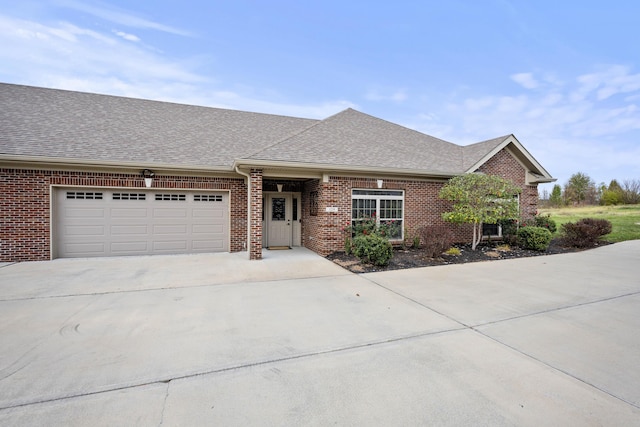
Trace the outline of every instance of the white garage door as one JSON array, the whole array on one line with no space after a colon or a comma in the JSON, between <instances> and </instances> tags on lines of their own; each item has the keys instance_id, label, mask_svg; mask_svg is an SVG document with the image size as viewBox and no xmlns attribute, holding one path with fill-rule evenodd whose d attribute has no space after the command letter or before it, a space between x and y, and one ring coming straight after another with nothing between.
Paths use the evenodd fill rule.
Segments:
<instances>
[{"instance_id":1,"label":"white garage door","mask_svg":"<svg viewBox=\"0 0 640 427\"><path fill-rule=\"evenodd\" d=\"M63 188L56 191L54 237L54 257L90 257L155 254L174 254L229 251L228 193L222 192L169 191L138 189L122 190Z\"/></svg>"}]
</instances>

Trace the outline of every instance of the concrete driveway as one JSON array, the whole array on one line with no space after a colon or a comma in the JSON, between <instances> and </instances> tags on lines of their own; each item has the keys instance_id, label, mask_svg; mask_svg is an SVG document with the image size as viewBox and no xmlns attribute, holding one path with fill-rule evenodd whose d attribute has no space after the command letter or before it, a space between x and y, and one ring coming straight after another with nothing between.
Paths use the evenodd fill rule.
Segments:
<instances>
[{"instance_id":1,"label":"concrete driveway","mask_svg":"<svg viewBox=\"0 0 640 427\"><path fill-rule=\"evenodd\" d=\"M355 275L306 250L266 251L264 261L247 261L245 253L71 260L0 265L0 425L139 425L143 426L216 425L611 425L640 426L640 241L631 241L574 254Z\"/></svg>"}]
</instances>

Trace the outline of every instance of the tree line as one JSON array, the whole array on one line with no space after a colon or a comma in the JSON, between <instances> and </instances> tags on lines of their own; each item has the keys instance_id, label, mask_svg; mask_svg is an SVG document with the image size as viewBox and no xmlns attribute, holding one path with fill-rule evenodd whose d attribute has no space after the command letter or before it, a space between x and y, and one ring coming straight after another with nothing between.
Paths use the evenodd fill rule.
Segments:
<instances>
[{"instance_id":1,"label":"tree line","mask_svg":"<svg viewBox=\"0 0 640 427\"><path fill-rule=\"evenodd\" d=\"M640 204L640 180L636 179L630 179L619 182L614 178L608 185L604 183L597 185L586 173L578 172L573 174L563 186L559 184L555 184L550 194L545 188L540 195L541 205L553 207L588 205L608 205L631 204Z\"/></svg>"}]
</instances>

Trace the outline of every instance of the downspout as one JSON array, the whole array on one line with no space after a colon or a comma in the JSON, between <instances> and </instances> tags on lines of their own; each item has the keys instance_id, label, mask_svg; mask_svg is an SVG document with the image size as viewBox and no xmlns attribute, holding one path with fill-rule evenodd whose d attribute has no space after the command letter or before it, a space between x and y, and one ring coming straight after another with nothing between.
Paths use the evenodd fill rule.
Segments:
<instances>
[{"instance_id":1,"label":"downspout","mask_svg":"<svg viewBox=\"0 0 640 427\"><path fill-rule=\"evenodd\" d=\"M247 243L246 247L248 254L250 260L251 258L251 250L250 246L251 242L251 181L250 174L240 171L239 167L235 165L235 171L240 175L246 177L247 183Z\"/></svg>"}]
</instances>

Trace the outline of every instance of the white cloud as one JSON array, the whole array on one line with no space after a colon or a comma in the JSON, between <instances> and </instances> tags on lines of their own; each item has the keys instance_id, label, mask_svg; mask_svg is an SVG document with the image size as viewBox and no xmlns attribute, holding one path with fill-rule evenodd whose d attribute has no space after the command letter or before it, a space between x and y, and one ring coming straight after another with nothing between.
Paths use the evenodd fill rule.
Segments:
<instances>
[{"instance_id":1,"label":"white cloud","mask_svg":"<svg viewBox=\"0 0 640 427\"><path fill-rule=\"evenodd\" d=\"M111 6L101 5L100 7L73 0L58 0L58 5L87 13L105 20L125 26L143 29L149 29L184 36L192 35L187 31L179 29L149 20L135 16L125 11L117 10Z\"/></svg>"},{"instance_id":2,"label":"white cloud","mask_svg":"<svg viewBox=\"0 0 640 427\"><path fill-rule=\"evenodd\" d=\"M120 31L102 32L80 27L66 22L48 24L0 16L0 63L11 65L0 68L0 81L39 86L209 106L314 118L324 118L349 107L357 107L352 102L344 100L329 100L324 102L300 104L272 101L284 98L273 91L259 90L233 82L227 82L224 90L217 87L221 85L212 76L199 72L198 67L209 58L193 58L182 60L167 57L156 50L141 43L129 43L138 40L137 36Z\"/></svg>"},{"instance_id":3,"label":"white cloud","mask_svg":"<svg viewBox=\"0 0 640 427\"><path fill-rule=\"evenodd\" d=\"M640 75L634 73L627 67L613 65L567 79L568 83L544 84L539 86L535 92L519 90L513 93L497 94L489 96L468 96L468 91L453 94L438 115L425 114L414 128L456 143L467 144L514 132L539 162L563 183L573 173L580 170L589 173L598 182L618 177L640 178L640 107L636 104L640 96Z\"/></svg>"},{"instance_id":4,"label":"white cloud","mask_svg":"<svg viewBox=\"0 0 640 427\"><path fill-rule=\"evenodd\" d=\"M139 42L140 40L140 38L132 34L127 33L120 31L113 31L117 36L121 37L126 40L135 42Z\"/></svg>"},{"instance_id":5,"label":"white cloud","mask_svg":"<svg viewBox=\"0 0 640 427\"><path fill-rule=\"evenodd\" d=\"M534 78L532 73L519 73L509 76L512 80L527 89L535 89L539 87L540 83Z\"/></svg>"}]
</instances>

